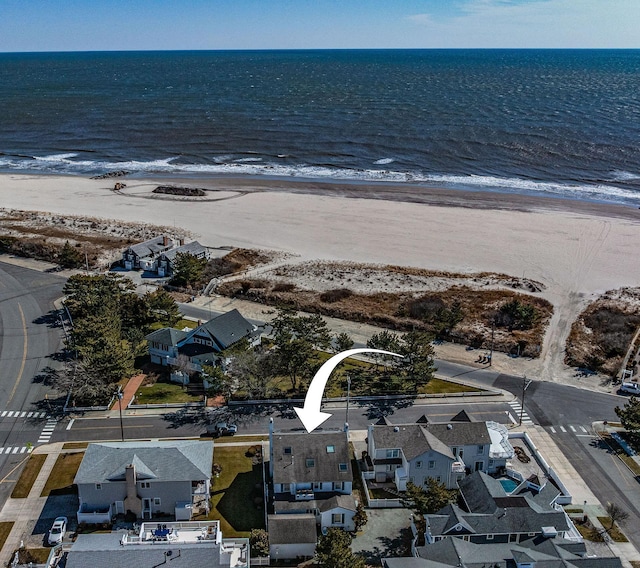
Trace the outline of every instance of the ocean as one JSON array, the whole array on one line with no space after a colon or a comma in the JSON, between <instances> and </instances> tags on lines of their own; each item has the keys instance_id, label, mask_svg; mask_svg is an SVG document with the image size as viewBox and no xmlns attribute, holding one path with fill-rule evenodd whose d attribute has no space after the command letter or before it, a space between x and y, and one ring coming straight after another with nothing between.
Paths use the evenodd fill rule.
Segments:
<instances>
[{"instance_id":1,"label":"ocean","mask_svg":"<svg viewBox=\"0 0 640 568\"><path fill-rule=\"evenodd\" d=\"M0 172L93 175L123 168L136 176L264 176L348 182L386 182L552 196L640 205L640 50L321 50L309 51L123 52L0 54Z\"/></svg>"}]
</instances>

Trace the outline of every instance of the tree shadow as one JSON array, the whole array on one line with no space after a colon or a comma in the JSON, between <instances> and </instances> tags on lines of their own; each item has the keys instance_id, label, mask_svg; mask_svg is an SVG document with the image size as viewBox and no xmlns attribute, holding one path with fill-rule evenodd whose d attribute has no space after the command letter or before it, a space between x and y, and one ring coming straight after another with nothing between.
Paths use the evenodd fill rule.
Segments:
<instances>
[{"instance_id":1,"label":"tree shadow","mask_svg":"<svg viewBox=\"0 0 640 568\"><path fill-rule=\"evenodd\" d=\"M405 399L393 400L379 400L361 405L366 407L365 414L366 417L371 420L393 415L397 410L407 408L414 405L415 399L411 398L403 398Z\"/></svg>"},{"instance_id":2,"label":"tree shadow","mask_svg":"<svg viewBox=\"0 0 640 568\"><path fill-rule=\"evenodd\" d=\"M62 328L62 327L58 310L51 310L48 312L31 321L34 323L40 325L45 325L48 327L53 329Z\"/></svg>"},{"instance_id":3,"label":"tree shadow","mask_svg":"<svg viewBox=\"0 0 640 568\"><path fill-rule=\"evenodd\" d=\"M250 531L251 529L264 527L264 515L262 487L262 464L255 464L251 471L238 473L231 484L225 491L217 506L217 510L235 531Z\"/></svg>"}]
</instances>

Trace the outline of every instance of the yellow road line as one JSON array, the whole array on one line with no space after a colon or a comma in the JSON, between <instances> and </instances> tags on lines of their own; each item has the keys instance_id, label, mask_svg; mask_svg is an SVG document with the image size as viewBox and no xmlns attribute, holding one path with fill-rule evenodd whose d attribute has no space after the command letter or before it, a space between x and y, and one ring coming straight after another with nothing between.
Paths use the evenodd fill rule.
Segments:
<instances>
[{"instance_id":1,"label":"yellow road line","mask_svg":"<svg viewBox=\"0 0 640 568\"><path fill-rule=\"evenodd\" d=\"M23 310L20 303L18 303L18 308L20 312L22 323L24 338L24 344L22 360L20 369L16 381L8 399L7 406L11 401L15 393L22 376L24 369L26 361L28 345L28 339L27 335L26 322Z\"/></svg>"}]
</instances>

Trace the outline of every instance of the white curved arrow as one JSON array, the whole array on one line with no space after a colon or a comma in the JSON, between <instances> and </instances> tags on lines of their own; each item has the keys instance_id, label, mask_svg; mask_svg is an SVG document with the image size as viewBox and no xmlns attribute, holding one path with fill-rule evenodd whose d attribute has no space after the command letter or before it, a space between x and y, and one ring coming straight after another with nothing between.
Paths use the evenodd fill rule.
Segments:
<instances>
[{"instance_id":1,"label":"white curved arrow","mask_svg":"<svg viewBox=\"0 0 640 568\"><path fill-rule=\"evenodd\" d=\"M325 387L331 373L340 362L347 358L360 353L375 353L398 357L403 357L402 355L384 350L363 348L358 348L342 352L330 358L322 365L313 378L310 384L305 398L304 407L293 407L308 433L310 433L333 415L329 413L320 412L321 402Z\"/></svg>"}]
</instances>

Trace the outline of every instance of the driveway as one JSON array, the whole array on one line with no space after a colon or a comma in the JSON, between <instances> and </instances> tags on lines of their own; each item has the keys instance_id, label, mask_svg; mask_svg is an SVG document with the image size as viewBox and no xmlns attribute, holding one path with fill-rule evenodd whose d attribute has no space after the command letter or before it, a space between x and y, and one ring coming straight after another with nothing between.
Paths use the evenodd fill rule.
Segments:
<instances>
[{"instance_id":1,"label":"driveway","mask_svg":"<svg viewBox=\"0 0 640 568\"><path fill-rule=\"evenodd\" d=\"M380 558L405 556L410 555L411 535L410 525L411 521L411 511L403 508L396 509L367 509L368 521L363 530L363 534L357 536L353 541L351 547L354 553L358 553L363 556L369 561L378 562Z\"/></svg>"}]
</instances>

